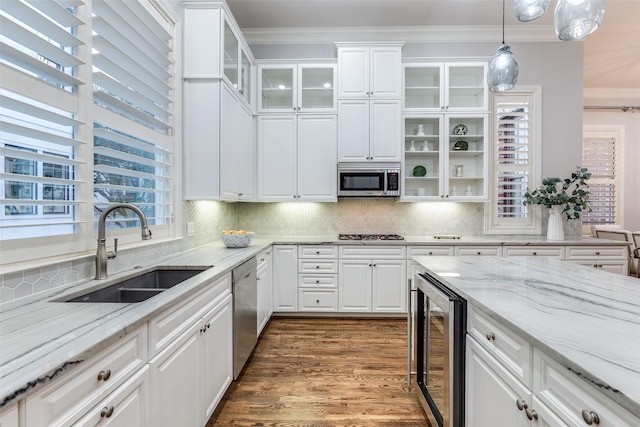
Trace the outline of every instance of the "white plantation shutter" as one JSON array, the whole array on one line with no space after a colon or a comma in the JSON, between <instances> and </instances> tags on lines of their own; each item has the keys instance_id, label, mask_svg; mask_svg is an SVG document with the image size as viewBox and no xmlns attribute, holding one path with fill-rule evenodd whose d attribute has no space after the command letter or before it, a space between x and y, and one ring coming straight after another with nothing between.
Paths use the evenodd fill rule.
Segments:
<instances>
[{"instance_id":1,"label":"white plantation shutter","mask_svg":"<svg viewBox=\"0 0 640 427\"><path fill-rule=\"evenodd\" d=\"M486 233L538 233L540 225L531 209L523 205L524 195L528 187L536 187L538 171L538 145L539 133L537 121L539 105L535 92L522 90L493 95L493 191L494 198L486 218Z\"/></svg>"},{"instance_id":2,"label":"white plantation shutter","mask_svg":"<svg viewBox=\"0 0 640 427\"><path fill-rule=\"evenodd\" d=\"M45 239L43 244L48 244L53 236L72 236L74 250L78 249L77 236L84 219L80 214L86 204L84 197L85 160L82 156L85 142L81 137L84 120L79 92L85 82L80 77L79 67L83 65L79 53L85 42L78 37L79 29L85 25L78 12L82 1L26 0L0 1L0 123L0 198L2 205L0 212L0 240L6 242L21 239Z\"/></svg>"},{"instance_id":3,"label":"white plantation shutter","mask_svg":"<svg viewBox=\"0 0 640 427\"><path fill-rule=\"evenodd\" d=\"M169 233L172 211L173 135L172 102L174 89L173 50L174 23L147 1L93 0L93 37L94 163L94 181L95 221L109 203L123 202L136 204L145 213L155 236ZM138 217L131 211L117 212L109 216L107 228L124 228L139 227Z\"/></svg>"},{"instance_id":4,"label":"white plantation shutter","mask_svg":"<svg viewBox=\"0 0 640 427\"><path fill-rule=\"evenodd\" d=\"M582 157L582 164L592 175L588 182L590 194L589 205L592 211L583 213L583 226L617 224L621 223L620 212L622 211L619 206L621 202L619 195L620 187L619 179L621 172L619 132L615 129L597 131L592 128L585 126Z\"/></svg>"}]
</instances>

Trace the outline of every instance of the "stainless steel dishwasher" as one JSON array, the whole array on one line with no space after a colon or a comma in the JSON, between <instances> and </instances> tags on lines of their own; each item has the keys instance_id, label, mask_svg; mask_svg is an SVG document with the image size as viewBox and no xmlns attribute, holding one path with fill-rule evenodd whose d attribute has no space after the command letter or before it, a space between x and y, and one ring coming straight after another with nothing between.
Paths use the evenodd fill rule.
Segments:
<instances>
[{"instance_id":1,"label":"stainless steel dishwasher","mask_svg":"<svg viewBox=\"0 0 640 427\"><path fill-rule=\"evenodd\" d=\"M233 331L234 353L234 379L237 379L243 367L255 346L257 342L257 262L255 256L232 270L233 291Z\"/></svg>"}]
</instances>

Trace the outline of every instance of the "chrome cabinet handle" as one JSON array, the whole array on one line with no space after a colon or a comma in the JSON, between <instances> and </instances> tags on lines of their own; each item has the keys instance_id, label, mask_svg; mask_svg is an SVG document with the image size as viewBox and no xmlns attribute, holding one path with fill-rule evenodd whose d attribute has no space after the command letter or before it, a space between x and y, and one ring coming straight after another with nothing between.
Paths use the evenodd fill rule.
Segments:
<instances>
[{"instance_id":1,"label":"chrome cabinet handle","mask_svg":"<svg viewBox=\"0 0 640 427\"><path fill-rule=\"evenodd\" d=\"M495 341L495 334L492 332L487 330L486 335L487 340L491 341Z\"/></svg>"},{"instance_id":2,"label":"chrome cabinet handle","mask_svg":"<svg viewBox=\"0 0 640 427\"><path fill-rule=\"evenodd\" d=\"M587 425L600 424L600 420L599 417L596 412L592 411L584 410L581 412L583 419Z\"/></svg>"},{"instance_id":3,"label":"chrome cabinet handle","mask_svg":"<svg viewBox=\"0 0 640 427\"><path fill-rule=\"evenodd\" d=\"M528 404L522 399L517 399L516 402L517 408L521 411L528 408Z\"/></svg>"},{"instance_id":4,"label":"chrome cabinet handle","mask_svg":"<svg viewBox=\"0 0 640 427\"><path fill-rule=\"evenodd\" d=\"M114 409L114 407L112 406L107 406L109 407L105 407L101 410L100 417L103 418L109 418L113 415Z\"/></svg>"},{"instance_id":5,"label":"chrome cabinet handle","mask_svg":"<svg viewBox=\"0 0 640 427\"><path fill-rule=\"evenodd\" d=\"M97 380L100 381L105 381L105 382L109 380L111 375L111 371L108 369L106 370L102 370L98 373Z\"/></svg>"}]
</instances>

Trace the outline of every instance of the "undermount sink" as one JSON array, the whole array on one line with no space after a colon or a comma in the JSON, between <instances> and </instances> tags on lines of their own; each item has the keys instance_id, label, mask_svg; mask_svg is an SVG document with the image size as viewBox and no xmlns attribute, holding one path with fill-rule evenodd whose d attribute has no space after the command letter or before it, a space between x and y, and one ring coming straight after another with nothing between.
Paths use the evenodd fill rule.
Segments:
<instances>
[{"instance_id":1,"label":"undermount sink","mask_svg":"<svg viewBox=\"0 0 640 427\"><path fill-rule=\"evenodd\" d=\"M68 299L61 300L65 302L100 303L135 303L144 301L202 272L211 267L188 268L175 268L159 267L132 277L128 277L109 286L96 290Z\"/></svg>"}]
</instances>

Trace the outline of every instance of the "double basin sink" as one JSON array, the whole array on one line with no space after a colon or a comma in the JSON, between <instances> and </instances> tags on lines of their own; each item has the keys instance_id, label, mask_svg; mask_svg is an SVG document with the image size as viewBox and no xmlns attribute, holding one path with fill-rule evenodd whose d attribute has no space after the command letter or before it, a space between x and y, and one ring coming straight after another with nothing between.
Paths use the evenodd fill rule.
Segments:
<instances>
[{"instance_id":1,"label":"double basin sink","mask_svg":"<svg viewBox=\"0 0 640 427\"><path fill-rule=\"evenodd\" d=\"M204 267L179 268L169 267L157 267L151 270L132 276L126 277L106 287L90 291L80 295L56 301L61 302L98 303L136 303L144 301L158 294L179 284L204 271L213 266L206 266Z\"/></svg>"}]
</instances>

